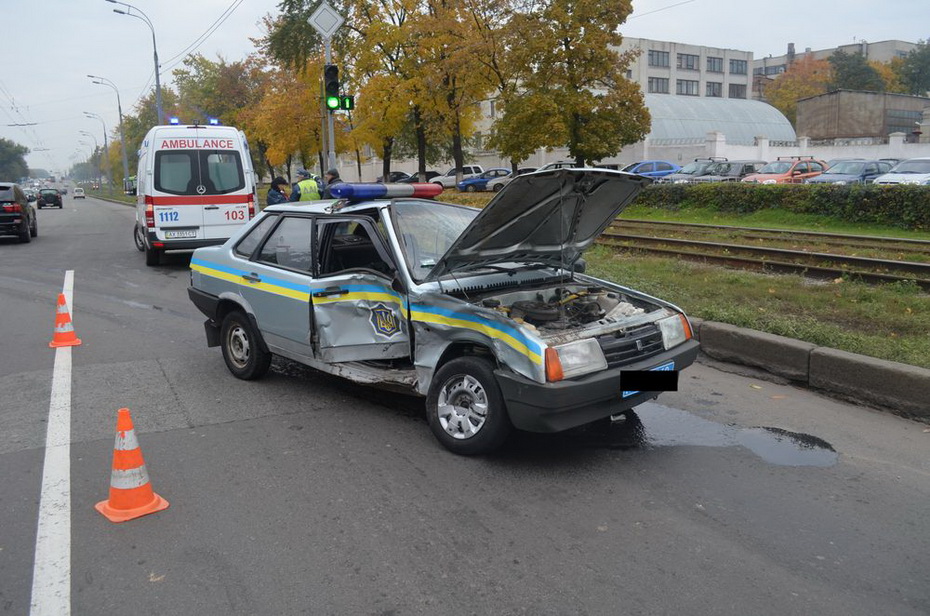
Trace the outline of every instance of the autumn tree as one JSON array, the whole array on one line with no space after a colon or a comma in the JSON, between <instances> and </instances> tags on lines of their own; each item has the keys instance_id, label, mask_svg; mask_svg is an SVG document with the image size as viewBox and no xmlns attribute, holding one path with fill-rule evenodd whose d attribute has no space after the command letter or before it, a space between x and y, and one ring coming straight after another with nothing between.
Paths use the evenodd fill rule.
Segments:
<instances>
[{"instance_id":1,"label":"autumn tree","mask_svg":"<svg viewBox=\"0 0 930 616\"><path fill-rule=\"evenodd\" d=\"M903 63L903 58L894 58L889 62L869 61L869 65L873 68L882 80L884 85L883 91L893 93L907 93L907 90L900 77L900 67Z\"/></svg>"},{"instance_id":2,"label":"autumn tree","mask_svg":"<svg viewBox=\"0 0 930 616\"><path fill-rule=\"evenodd\" d=\"M916 48L907 54L903 59L897 71L906 92L914 95L925 96L930 92L930 41L919 41Z\"/></svg>"},{"instance_id":3,"label":"autumn tree","mask_svg":"<svg viewBox=\"0 0 930 616\"><path fill-rule=\"evenodd\" d=\"M797 100L826 93L832 78L832 69L830 63L825 60L817 60L810 56L805 56L798 59L790 65L787 71L768 85L765 92L769 103L777 109L794 125L797 117Z\"/></svg>"},{"instance_id":4,"label":"autumn tree","mask_svg":"<svg viewBox=\"0 0 930 616\"><path fill-rule=\"evenodd\" d=\"M831 55L828 60L832 68L832 79L828 87L830 91L839 89L877 91L884 91L885 83L874 67L869 64L864 55L860 53L848 54L840 49Z\"/></svg>"},{"instance_id":5,"label":"autumn tree","mask_svg":"<svg viewBox=\"0 0 930 616\"><path fill-rule=\"evenodd\" d=\"M520 31L534 33L513 50L515 62L523 62L533 70L520 85L521 95L549 101L551 112L540 129L546 134L546 145L553 147L565 146L578 164L589 163L617 153L625 145L638 142L648 133L651 120L638 85L625 78L625 72L635 52L618 53L615 48L623 41L617 30L633 9L630 0L548 0L534 5L531 12L515 14L514 19Z\"/></svg>"}]
</instances>

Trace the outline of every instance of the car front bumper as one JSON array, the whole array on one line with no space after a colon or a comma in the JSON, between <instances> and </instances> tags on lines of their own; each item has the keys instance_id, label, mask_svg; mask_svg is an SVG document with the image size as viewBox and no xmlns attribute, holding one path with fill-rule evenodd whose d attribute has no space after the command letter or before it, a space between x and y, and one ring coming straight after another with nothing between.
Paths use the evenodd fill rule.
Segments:
<instances>
[{"instance_id":1,"label":"car front bumper","mask_svg":"<svg viewBox=\"0 0 930 616\"><path fill-rule=\"evenodd\" d=\"M674 361L674 370L680 371L693 363L698 355L699 343L691 339L675 348L642 361L573 379L550 383L538 383L506 370L497 369L495 373L512 423L518 429L533 432L559 432L595 421L632 408L656 396L661 392L641 392L622 398L623 386L621 373L625 371L646 371Z\"/></svg>"}]
</instances>

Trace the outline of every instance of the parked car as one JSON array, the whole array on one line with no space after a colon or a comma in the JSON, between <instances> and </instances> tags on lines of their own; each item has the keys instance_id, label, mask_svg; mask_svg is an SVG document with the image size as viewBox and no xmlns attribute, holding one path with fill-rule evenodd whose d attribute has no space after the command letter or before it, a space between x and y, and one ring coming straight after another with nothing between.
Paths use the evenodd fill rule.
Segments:
<instances>
[{"instance_id":1,"label":"parked car","mask_svg":"<svg viewBox=\"0 0 930 616\"><path fill-rule=\"evenodd\" d=\"M574 168L578 167L577 163L573 160L564 160L560 161L555 161L545 164L538 168L539 171L552 170L557 169L570 168Z\"/></svg>"},{"instance_id":2,"label":"parked car","mask_svg":"<svg viewBox=\"0 0 930 616\"><path fill-rule=\"evenodd\" d=\"M391 183L399 182L411 176L405 172L401 171L391 171L389 175ZM383 176L379 176L376 180L376 182L383 182Z\"/></svg>"},{"instance_id":3,"label":"parked car","mask_svg":"<svg viewBox=\"0 0 930 616\"><path fill-rule=\"evenodd\" d=\"M336 198L362 197L353 201L273 205L267 208L223 245L195 250L191 262L190 300L206 317L207 346L219 346L228 369L239 379L258 379L267 372L274 354L356 382L406 389L424 397L428 425L441 444L458 455L482 454L501 447L512 428L536 432L559 432L619 414L676 387L678 372L693 363L699 350L686 315L676 306L615 283L584 275L581 260L583 252L649 182L644 178L608 170L564 169L521 175L481 209L417 198L407 187L385 184L378 199L361 196L374 194L371 184L340 184L332 189Z\"/></svg>"},{"instance_id":4,"label":"parked car","mask_svg":"<svg viewBox=\"0 0 930 616\"><path fill-rule=\"evenodd\" d=\"M924 157L920 158L914 158L903 161L894 166L888 173L876 177L873 181L874 184L885 185L905 184L930 185L930 157Z\"/></svg>"},{"instance_id":5,"label":"parked car","mask_svg":"<svg viewBox=\"0 0 930 616\"><path fill-rule=\"evenodd\" d=\"M444 188L450 188L455 186L457 182L457 172L456 168L452 168L444 174L436 177L428 181L432 183L440 184ZM463 179L474 177L484 172L483 166L477 165L467 165L462 167L462 175Z\"/></svg>"},{"instance_id":6,"label":"parked car","mask_svg":"<svg viewBox=\"0 0 930 616\"><path fill-rule=\"evenodd\" d=\"M826 163L809 157L780 157L776 160L767 164L760 169L758 173L746 176L740 181L748 183L769 184L782 184L801 183L810 178L819 175L826 167Z\"/></svg>"},{"instance_id":7,"label":"parked car","mask_svg":"<svg viewBox=\"0 0 930 616\"><path fill-rule=\"evenodd\" d=\"M835 184L839 185L871 183L875 178L890 171L893 166L890 162L875 160L848 160L835 163L821 174L805 181L806 184Z\"/></svg>"},{"instance_id":8,"label":"parked car","mask_svg":"<svg viewBox=\"0 0 930 616\"><path fill-rule=\"evenodd\" d=\"M397 181L397 183L415 183L428 182L432 179L441 175L435 171L426 171L423 178L421 180L419 172L416 172L406 178Z\"/></svg>"},{"instance_id":9,"label":"parked car","mask_svg":"<svg viewBox=\"0 0 930 616\"><path fill-rule=\"evenodd\" d=\"M718 162L726 161L726 158L696 158L676 172L661 177L658 181L660 183L687 183L693 181L697 178L708 174L711 167Z\"/></svg>"},{"instance_id":10,"label":"parked car","mask_svg":"<svg viewBox=\"0 0 930 616\"><path fill-rule=\"evenodd\" d=\"M733 182L738 181L749 175L757 173L767 164L766 161L756 160L734 160L732 161L720 162L716 163L710 167L705 175L693 179L694 183L717 182Z\"/></svg>"},{"instance_id":11,"label":"parked car","mask_svg":"<svg viewBox=\"0 0 930 616\"><path fill-rule=\"evenodd\" d=\"M651 160L647 161L641 161L632 163L623 168L622 171L647 177L656 178L662 177L681 170L680 166L672 162L659 160Z\"/></svg>"},{"instance_id":12,"label":"parked car","mask_svg":"<svg viewBox=\"0 0 930 616\"><path fill-rule=\"evenodd\" d=\"M83 188L77 187L74 189L73 198L76 199L85 199L85 192Z\"/></svg>"},{"instance_id":13,"label":"parked car","mask_svg":"<svg viewBox=\"0 0 930 616\"><path fill-rule=\"evenodd\" d=\"M17 235L21 243L27 243L37 236L37 221L36 210L28 200L23 190L18 184L10 182L0 182L0 235Z\"/></svg>"},{"instance_id":14,"label":"parked car","mask_svg":"<svg viewBox=\"0 0 930 616\"><path fill-rule=\"evenodd\" d=\"M59 209L63 208L62 196L58 190L53 188L44 188L39 191L37 202L38 209L41 209L45 207L58 207Z\"/></svg>"},{"instance_id":15,"label":"parked car","mask_svg":"<svg viewBox=\"0 0 930 616\"><path fill-rule=\"evenodd\" d=\"M490 180L506 177L511 174L511 170L506 168L493 168L484 172L479 175L462 181L457 184L458 190L462 192L471 192L488 190L487 186Z\"/></svg>"},{"instance_id":16,"label":"parked car","mask_svg":"<svg viewBox=\"0 0 930 616\"><path fill-rule=\"evenodd\" d=\"M506 185L511 182L514 177L537 171L537 168L531 167L525 167L523 168L519 168L515 174L511 173L505 176L490 180L487 184L487 190L498 192Z\"/></svg>"}]
</instances>

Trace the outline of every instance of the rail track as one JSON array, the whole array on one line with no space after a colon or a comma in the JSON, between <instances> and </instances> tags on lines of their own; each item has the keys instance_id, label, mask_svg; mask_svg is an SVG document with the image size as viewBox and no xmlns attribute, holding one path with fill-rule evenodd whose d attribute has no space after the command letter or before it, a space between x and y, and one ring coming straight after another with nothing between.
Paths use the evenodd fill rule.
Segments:
<instances>
[{"instance_id":1,"label":"rail track","mask_svg":"<svg viewBox=\"0 0 930 616\"><path fill-rule=\"evenodd\" d=\"M673 223L631 220L617 220L599 238L599 243L620 249L718 264L748 270L798 274L812 278L830 280L845 276L873 284L912 280L925 291L930 291L930 241L868 236L684 223ZM870 249L895 253L896 259L886 259L747 244L653 235L657 233L676 233L690 236L713 235L758 242L791 243L805 242L838 246L852 250ZM928 262L910 260L916 257L926 257Z\"/></svg>"}]
</instances>

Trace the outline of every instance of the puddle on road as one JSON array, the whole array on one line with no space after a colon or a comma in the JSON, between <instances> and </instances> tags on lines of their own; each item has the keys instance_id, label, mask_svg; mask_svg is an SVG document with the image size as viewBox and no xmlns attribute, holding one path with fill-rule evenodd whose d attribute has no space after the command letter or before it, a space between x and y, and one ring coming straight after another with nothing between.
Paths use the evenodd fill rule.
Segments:
<instances>
[{"instance_id":1,"label":"puddle on road","mask_svg":"<svg viewBox=\"0 0 930 616\"><path fill-rule=\"evenodd\" d=\"M655 404L650 402L639 407L640 413L629 412L624 420L612 423L608 426L603 424L579 429L576 434L589 446L616 449L653 448L673 446L744 447L766 462L776 465L829 467L837 462L838 454L828 442L813 436L770 427L743 428L738 426L721 424L698 417L690 413Z\"/></svg>"}]
</instances>

